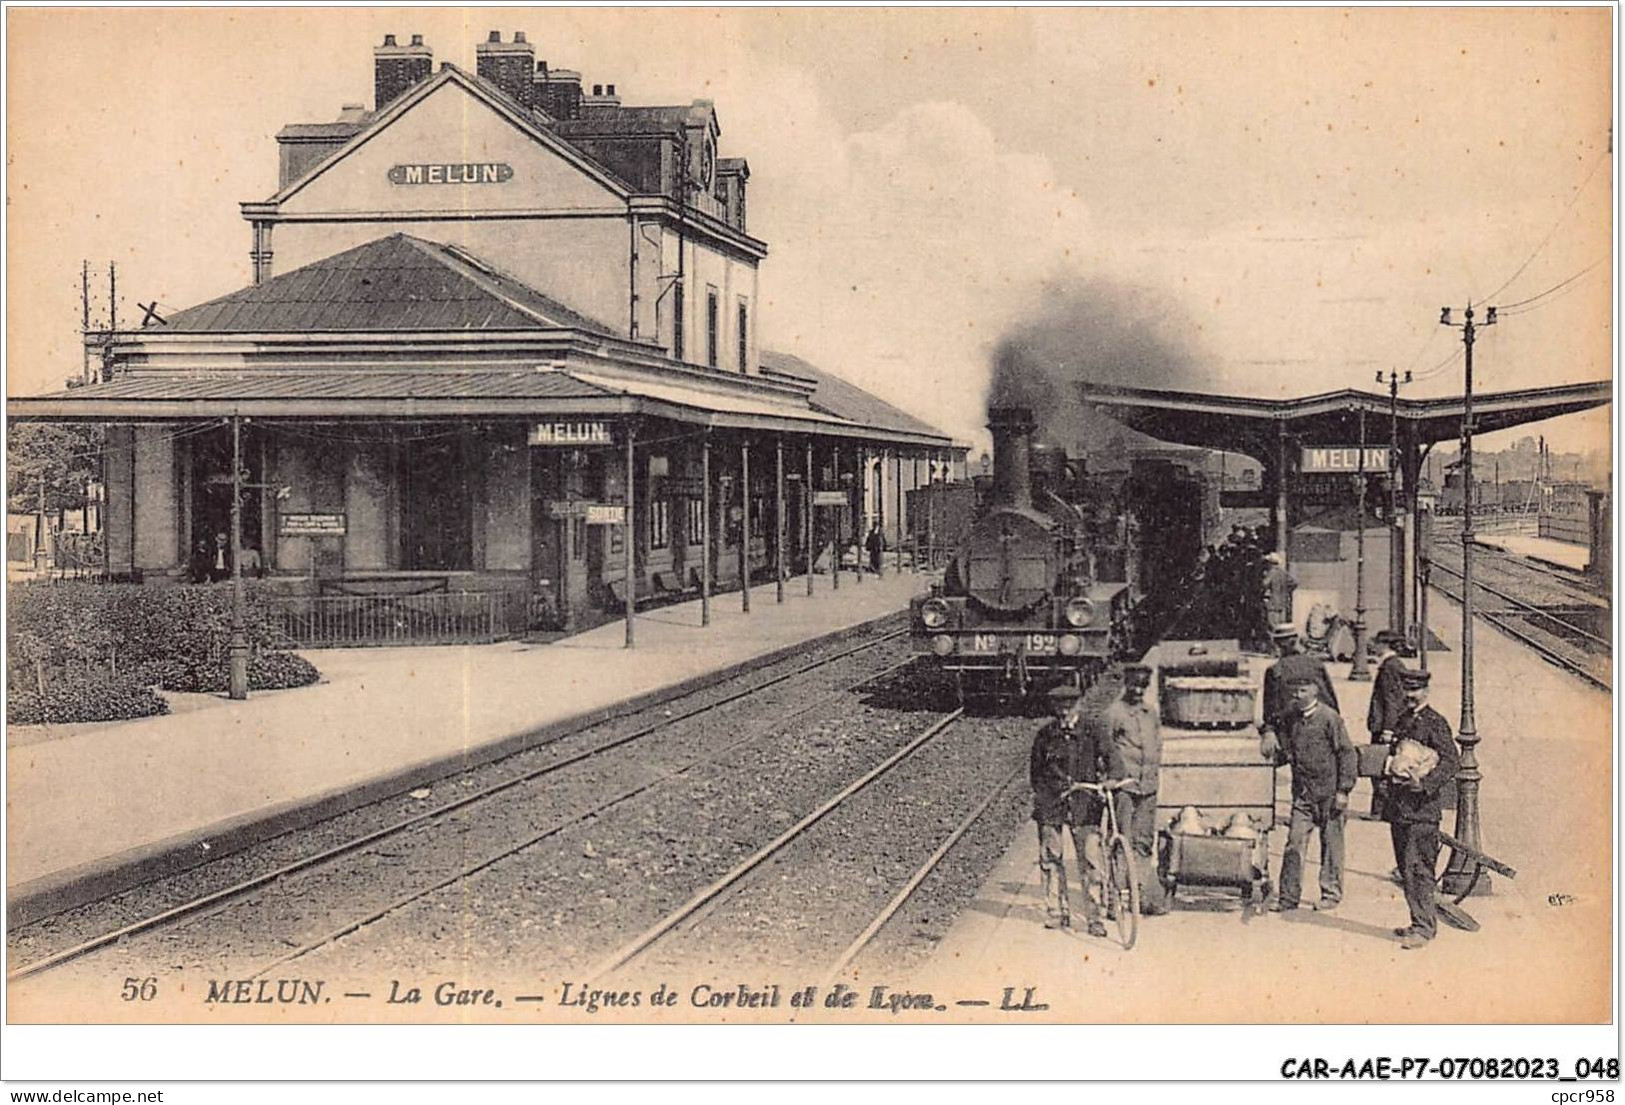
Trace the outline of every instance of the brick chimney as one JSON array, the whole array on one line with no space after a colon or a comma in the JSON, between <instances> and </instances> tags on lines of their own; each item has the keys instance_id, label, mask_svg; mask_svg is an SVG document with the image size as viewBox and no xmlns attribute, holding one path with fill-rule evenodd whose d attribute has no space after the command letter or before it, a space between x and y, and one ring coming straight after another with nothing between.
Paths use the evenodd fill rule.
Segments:
<instances>
[{"instance_id":1,"label":"brick chimney","mask_svg":"<svg viewBox=\"0 0 1625 1105\"><path fill-rule=\"evenodd\" d=\"M540 63L534 82L534 104L556 120L576 119L580 116L583 95L580 72L564 69L548 69L545 63Z\"/></svg>"},{"instance_id":2,"label":"brick chimney","mask_svg":"<svg viewBox=\"0 0 1625 1105\"><path fill-rule=\"evenodd\" d=\"M476 45L477 75L496 87L527 108L534 104L533 75L535 68L534 47L526 41L525 32L516 32L512 43L502 43L500 31L489 32L488 41Z\"/></svg>"},{"instance_id":3,"label":"brick chimney","mask_svg":"<svg viewBox=\"0 0 1625 1105\"><path fill-rule=\"evenodd\" d=\"M433 51L424 44L421 34L413 34L409 46L397 45L396 35L386 35L382 45L374 48L375 62L375 109L381 111L411 88L433 74Z\"/></svg>"}]
</instances>

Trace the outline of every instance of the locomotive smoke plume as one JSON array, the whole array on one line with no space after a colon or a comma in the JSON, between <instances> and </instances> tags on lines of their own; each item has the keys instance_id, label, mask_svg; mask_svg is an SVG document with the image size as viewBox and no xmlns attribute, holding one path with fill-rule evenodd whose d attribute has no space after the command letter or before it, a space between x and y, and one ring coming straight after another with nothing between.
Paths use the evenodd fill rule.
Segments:
<instances>
[{"instance_id":1,"label":"locomotive smoke plume","mask_svg":"<svg viewBox=\"0 0 1625 1105\"><path fill-rule=\"evenodd\" d=\"M998 342L987 408L1028 407L1038 421L1038 435L1072 449L1107 450L1138 436L1081 401L1078 385L1086 382L1112 385L1187 389L1205 381L1186 337L1192 330L1181 309L1166 297L1151 290L1099 280L1061 287L1051 286L1034 312L1009 330Z\"/></svg>"}]
</instances>

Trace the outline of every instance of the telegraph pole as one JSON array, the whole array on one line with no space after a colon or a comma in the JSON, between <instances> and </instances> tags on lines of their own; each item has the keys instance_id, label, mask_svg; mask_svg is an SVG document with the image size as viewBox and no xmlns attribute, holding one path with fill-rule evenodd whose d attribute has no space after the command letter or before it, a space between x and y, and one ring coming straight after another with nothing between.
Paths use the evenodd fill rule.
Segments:
<instances>
[{"instance_id":1,"label":"telegraph pole","mask_svg":"<svg viewBox=\"0 0 1625 1105\"><path fill-rule=\"evenodd\" d=\"M1454 836L1471 849L1482 849L1478 786L1482 777L1476 757L1476 746L1480 740L1476 729L1474 694L1473 509L1472 435L1473 431L1473 348L1475 339L1474 310L1469 303L1462 328L1465 351L1465 374L1461 466L1464 494L1462 542L1463 559L1461 715L1457 739L1461 752ZM1475 871L1476 865L1462 853L1453 851L1441 884L1446 893L1462 893L1477 877L1480 892L1489 891L1488 876ZM1497 308L1486 307L1484 327L1497 323ZM1440 324L1454 327L1450 307L1442 308Z\"/></svg>"},{"instance_id":2,"label":"telegraph pole","mask_svg":"<svg viewBox=\"0 0 1625 1105\"><path fill-rule=\"evenodd\" d=\"M1357 522L1356 603L1354 626L1354 655L1349 677L1351 681L1370 681L1370 675L1367 651L1364 588L1366 508L1367 489L1365 454L1367 442L1366 427L1366 410L1361 400L1358 410L1359 437L1357 471Z\"/></svg>"}]
</instances>

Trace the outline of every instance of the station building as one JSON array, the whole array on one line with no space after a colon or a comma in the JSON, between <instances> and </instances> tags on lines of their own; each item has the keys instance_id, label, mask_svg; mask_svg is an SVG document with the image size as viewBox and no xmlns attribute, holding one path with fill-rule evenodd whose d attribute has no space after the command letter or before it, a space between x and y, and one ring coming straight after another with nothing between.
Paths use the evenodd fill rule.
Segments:
<instances>
[{"instance_id":1,"label":"station building","mask_svg":"<svg viewBox=\"0 0 1625 1105\"><path fill-rule=\"evenodd\" d=\"M240 205L250 230L253 285L99 342L101 378L54 395L10 400L12 417L107 422L107 571L153 583L205 576L229 527L234 448L240 450L243 543L259 570L297 596L438 591L500 594L510 624L564 627L652 596L734 586L744 576L799 573L878 526L897 543L903 490L963 473L965 449L942 432L807 362L762 348L758 322L765 243L748 232L748 162L719 155L720 117L711 101L656 107L623 106L614 84L585 86L579 73L539 62L523 33L477 45L477 73L434 60L420 36L375 47L375 109L347 104L334 122L290 124L277 135L281 187L270 199Z\"/></svg>"}]
</instances>

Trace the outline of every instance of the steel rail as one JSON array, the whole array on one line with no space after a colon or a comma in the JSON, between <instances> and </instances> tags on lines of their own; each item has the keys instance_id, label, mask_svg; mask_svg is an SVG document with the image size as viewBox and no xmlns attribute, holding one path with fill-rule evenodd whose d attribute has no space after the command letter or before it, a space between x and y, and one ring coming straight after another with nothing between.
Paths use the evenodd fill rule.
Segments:
<instances>
[{"instance_id":1,"label":"steel rail","mask_svg":"<svg viewBox=\"0 0 1625 1105\"><path fill-rule=\"evenodd\" d=\"M622 746L765 689L906 635L907 629L894 631L784 673L752 684L749 688L643 727L629 733L373 831L355 839L299 859L82 942L8 972L7 983L13 983L72 962L118 941L198 916L212 907L229 905L235 899L296 874L300 874L517 787ZM852 686L860 686L912 662L912 656L880 672L868 675ZM508 759L529 750L521 749L501 759Z\"/></svg>"},{"instance_id":2,"label":"steel rail","mask_svg":"<svg viewBox=\"0 0 1625 1105\"><path fill-rule=\"evenodd\" d=\"M563 819L532 835L483 858L426 887L420 887L274 959L256 968L248 977L257 978L273 968L300 958L364 928L435 892L474 875L572 827L591 821L619 805L660 785L681 777L694 768L714 761L722 755L762 739L788 722L815 711L830 698L845 693L912 663L912 656L844 687L839 691L815 699L806 705L776 718L772 725L760 727L747 735L621 793L579 814Z\"/></svg>"},{"instance_id":3,"label":"steel rail","mask_svg":"<svg viewBox=\"0 0 1625 1105\"><path fill-rule=\"evenodd\" d=\"M838 807L945 731L964 715L962 706L934 723L904 746L710 884L655 924L606 956L587 973L586 984L591 984L606 974L626 965L695 913L728 891L748 874Z\"/></svg>"},{"instance_id":4,"label":"steel rail","mask_svg":"<svg viewBox=\"0 0 1625 1105\"><path fill-rule=\"evenodd\" d=\"M1518 629L1503 617L1477 610L1474 615L1483 619L1502 632L1520 641L1557 666L1603 690L1611 692L1611 685L1606 681L1592 674L1576 662ZM1461 603L1461 596L1433 582L1432 587L1454 602ZM1593 652L1586 656L1596 656Z\"/></svg>"},{"instance_id":5,"label":"steel rail","mask_svg":"<svg viewBox=\"0 0 1625 1105\"><path fill-rule=\"evenodd\" d=\"M1611 652L1612 646L1610 642L1536 605L1517 598L1481 581L1475 580L1473 586L1538 616L1544 617L1560 626L1600 645ZM1435 562L1434 567L1458 578L1462 578L1462 572L1447 565Z\"/></svg>"},{"instance_id":6,"label":"steel rail","mask_svg":"<svg viewBox=\"0 0 1625 1105\"><path fill-rule=\"evenodd\" d=\"M1555 580L1577 593L1583 599L1594 602L1600 607L1606 606L1606 597L1593 586L1582 572L1572 569L1553 567L1499 547L1475 542L1475 559L1482 553L1484 562L1504 569L1511 567L1527 570ZM1435 554L1433 559L1436 563L1440 558L1437 553L1442 550L1460 559L1460 543L1450 544L1435 540L1434 546Z\"/></svg>"},{"instance_id":7,"label":"steel rail","mask_svg":"<svg viewBox=\"0 0 1625 1105\"><path fill-rule=\"evenodd\" d=\"M827 971L819 987L826 991L837 977L869 944L880 931L914 894L924 881L987 810L1025 770L1024 765L1010 773L963 819L863 931L841 954Z\"/></svg>"}]
</instances>

